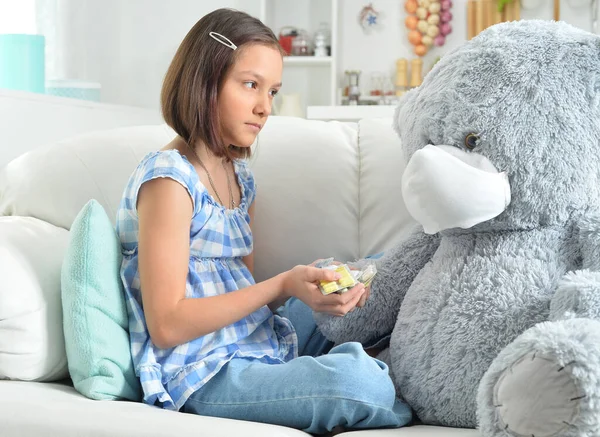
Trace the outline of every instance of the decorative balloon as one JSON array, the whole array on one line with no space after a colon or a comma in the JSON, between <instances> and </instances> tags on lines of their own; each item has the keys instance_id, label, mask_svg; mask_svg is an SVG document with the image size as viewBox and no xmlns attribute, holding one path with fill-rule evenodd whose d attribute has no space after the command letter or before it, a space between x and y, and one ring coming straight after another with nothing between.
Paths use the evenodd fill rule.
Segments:
<instances>
[{"instance_id":1,"label":"decorative balloon","mask_svg":"<svg viewBox=\"0 0 600 437\"><path fill-rule=\"evenodd\" d=\"M443 46L446 40L446 36L451 33L452 29L450 22L453 14L449 11L452 5L452 0L405 0L405 9L408 15L405 20L405 24L408 30L408 40L414 47L414 51L417 56L424 56L432 46Z\"/></svg>"}]
</instances>

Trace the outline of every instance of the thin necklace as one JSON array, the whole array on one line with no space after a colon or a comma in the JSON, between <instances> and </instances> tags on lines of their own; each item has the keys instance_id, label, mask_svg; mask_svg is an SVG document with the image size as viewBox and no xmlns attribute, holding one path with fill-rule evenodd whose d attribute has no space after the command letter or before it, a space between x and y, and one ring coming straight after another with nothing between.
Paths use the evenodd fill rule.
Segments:
<instances>
[{"instance_id":1,"label":"thin necklace","mask_svg":"<svg viewBox=\"0 0 600 437\"><path fill-rule=\"evenodd\" d=\"M210 184L218 200L221 205L225 206L225 203L221 199L217 190L214 184L211 176L206 167L203 163L196 151L192 146L188 145L189 148L192 152L202 168L207 175ZM232 185L229 173L226 166L224 159L222 163L224 170L226 174L230 203L230 209L234 209L236 205L233 196L232 189Z\"/></svg>"}]
</instances>

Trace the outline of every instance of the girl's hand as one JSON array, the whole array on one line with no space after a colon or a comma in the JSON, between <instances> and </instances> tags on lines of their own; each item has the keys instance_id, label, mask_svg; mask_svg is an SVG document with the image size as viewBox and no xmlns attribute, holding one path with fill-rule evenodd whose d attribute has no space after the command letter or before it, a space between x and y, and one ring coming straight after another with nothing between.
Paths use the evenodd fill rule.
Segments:
<instances>
[{"instance_id":1,"label":"girl's hand","mask_svg":"<svg viewBox=\"0 0 600 437\"><path fill-rule=\"evenodd\" d=\"M370 295L370 285L365 288L365 291L360 298L356 306L357 307L362 308L365 304Z\"/></svg>"},{"instance_id":2,"label":"girl's hand","mask_svg":"<svg viewBox=\"0 0 600 437\"><path fill-rule=\"evenodd\" d=\"M365 292L363 294L360 298L356 305L356 307L363 308L367 300L370 296L370 286L369 286L365 288ZM324 260L322 259L319 259L310 264L310 266L315 266L318 262ZM341 265L342 263L338 261L335 260L331 263L337 265ZM356 270L356 268L349 267L352 269L350 270ZM354 310L356 308L351 308L350 312ZM358 283L357 286L359 285Z\"/></svg>"},{"instance_id":3,"label":"girl's hand","mask_svg":"<svg viewBox=\"0 0 600 437\"><path fill-rule=\"evenodd\" d=\"M359 284L342 294L334 293L326 296L321 293L316 283L321 280L332 281L339 279L339 274L331 270L317 268L310 266L299 265L285 273L283 285L285 293L290 297L295 297L301 300L316 312L322 312L337 316L343 316L355 308L358 303L365 292L365 288L363 284Z\"/></svg>"}]
</instances>

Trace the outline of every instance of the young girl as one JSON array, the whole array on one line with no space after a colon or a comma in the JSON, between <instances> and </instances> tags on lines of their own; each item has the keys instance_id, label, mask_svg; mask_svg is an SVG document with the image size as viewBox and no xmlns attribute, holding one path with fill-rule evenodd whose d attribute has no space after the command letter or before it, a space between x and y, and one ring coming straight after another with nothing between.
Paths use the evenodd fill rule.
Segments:
<instances>
[{"instance_id":1,"label":"young girl","mask_svg":"<svg viewBox=\"0 0 600 437\"><path fill-rule=\"evenodd\" d=\"M202 18L185 37L166 74L160 100L164 118L178 135L171 143L145 157L129 179L118 213L117 226L123 253L122 278L126 292L133 361L144 391L144 402L196 414L250 420L289 426L320 434L340 425L347 428L398 427L410 421L410 408L396 400L394 387L385 364L368 356L357 342L334 347L316 330L311 310L342 316L364 301L366 292L361 284L343 295L322 296L315 281L337 279L333 271L302 265L255 285L252 275L252 221L255 205L255 182L244 158L250 155L250 148L270 114L273 98L281 86L282 53L274 34L258 20L242 12L220 8Z\"/></svg>"}]
</instances>

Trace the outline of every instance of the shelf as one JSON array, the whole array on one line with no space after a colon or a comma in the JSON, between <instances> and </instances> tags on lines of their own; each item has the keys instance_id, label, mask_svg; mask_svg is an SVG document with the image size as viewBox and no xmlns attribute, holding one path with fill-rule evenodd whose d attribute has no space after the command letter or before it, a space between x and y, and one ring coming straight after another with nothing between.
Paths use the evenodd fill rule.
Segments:
<instances>
[{"instance_id":1,"label":"shelf","mask_svg":"<svg viewBox=\"0 0 600 437\"><path fill-rule=\"evenodd\" d=\"M325 57L303 56L284 56L285 91L301 94L304 106L311 105L335 105L340 85L338 38L339 28L339 4L341 0L304 0L296 2L277 0L259 0L259 17L277 36L283 27L292 25L297 28L306 30L311 36L315 32L317 23L327 23L330 31L330 38L331 56Z\"/></svg>"},{"instance_id":2,"label":"shelf","mask_svg":"<svg viewBox=\"0 0 600 437\"><path fill-rule=\"evenodd\" d=\"M332 61L331 57L298 56L297 56L284 56L284 65L305 66L327 66L331 65Z\"/></svg>"},{"instance_id":3,"label":"shelf","mask_svg":"<svg viewBox=\"0 0 600 437\"><path fill-rule=\"evenodd\" d=\"M307 119L329 120L350 121L356 121L365 118L393 117L396 107L395 105L356 105L352 106L307 106Z\"/></svg>"}]
</instances>

